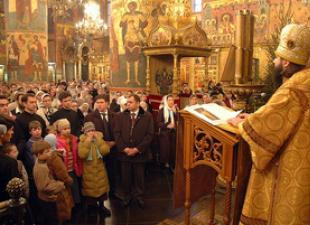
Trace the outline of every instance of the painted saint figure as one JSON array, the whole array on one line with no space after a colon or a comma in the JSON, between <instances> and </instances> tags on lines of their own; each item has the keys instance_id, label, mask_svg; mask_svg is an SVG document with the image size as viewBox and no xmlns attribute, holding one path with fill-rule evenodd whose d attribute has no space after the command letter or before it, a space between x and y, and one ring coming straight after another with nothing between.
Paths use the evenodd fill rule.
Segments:
<instances>
[{"instance_id":1,"label":"painted saint figure","mask_svg":"<svg viewBox=\"0 0 310 225\"><path fill-rule=\"evenodd\" d=\"M19 66L19 62L20 52L18 45L15 39L14 35L11 35L8 46L8 68L10 72L11 78L11 80L17 80L17 75Z\"/></svg>"},{"instance_id":2,"label":"painted saint figure","mask_svg":"<svg viewBox=\"0 0 310 225\"><path fill-rule=\"evenodd\" d=\"M44 66L45 62L44 57L45 56L43 47L37 35L34 35L33 38L32 42L29 43L28 48L28 57L29 57L26 61L26 66L25 70L26 74L33 74L33 80L36 81L42 81L42 73Z\"/></svg>"},{"instance_id":3,"label":"painted saint figure","mask_svg":"<svg viewBox=\"0 0 310 225\"><path fill-rule=\"evenodd\" d=\"M166 95L170 93L171 93L171 86L173 82L173 75L171 71L167 71L165 67L163 70L159 70L157 71L155 79L156 79L156 85L158 86L159 92L162 95Z\"/></svg>"},{"instance_id":4,"label":"painted saint figure","mask_svg":"<svg viewBox=\"0 0 310 225\"><path fill-rule=\"evenodd\" d=\"M139 70L139 60L141 52L141 48L145 39L146 39L146 35L143 29L147 26L148 23L141 12L137 10L137 3L134 1L130 1L127 6L129 11L123 15L120 23L120 27L122 27L122 36L125 53L126 62L127 80L124 82L127 84L130 82L131 66L134 65L134 73L135 81L138 85L142 85L141 84L138 78Z\"/></svg>"}]
</instances>

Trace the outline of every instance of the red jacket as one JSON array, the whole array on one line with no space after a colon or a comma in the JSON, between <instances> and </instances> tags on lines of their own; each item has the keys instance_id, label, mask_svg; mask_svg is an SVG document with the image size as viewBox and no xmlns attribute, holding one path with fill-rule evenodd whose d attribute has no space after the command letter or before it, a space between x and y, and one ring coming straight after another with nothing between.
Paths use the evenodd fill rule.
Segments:
<instances>
[{"instance_id":1,"label":"red jacket","mask_svg":"<svg viewBox=\"0 0 310 225\"><path fill-rule=\"evenodd\" d=\"M82 166L82 161L78 156L78 151L77 153L78 147L78 138L73 135L70 136L71 140L71 145L73 157L74 170L77 176L81 176L82 174L83 167ZM66 154L70 147L66 140L63 136L59 135L57 135L57 138L56 147L58 151L65 151L64 154L64 162L67 168L68 164L68 154Z\"/></svg>"}]
</instances>

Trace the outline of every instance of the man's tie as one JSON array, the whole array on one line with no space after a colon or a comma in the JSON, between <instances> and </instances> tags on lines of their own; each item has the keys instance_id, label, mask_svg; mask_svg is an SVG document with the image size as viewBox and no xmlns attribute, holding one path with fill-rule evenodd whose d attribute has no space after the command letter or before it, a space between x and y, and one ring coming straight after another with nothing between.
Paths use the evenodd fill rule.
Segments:
<instances>
[{"instance_id":1,"label":"man's tie","mask_svg":"<svg viewBox=\"0 0 310 225\"><path fill-rule=\"evenodd\" d=\"M131 113L131 126L134 127L136 119L136 113Z\"/></svg>"},{"instance_id":2,"label":"man's tie","mask_svg":"<svg viewBox=\"0 0 310 225\"><path fill-rule=\"evenodd\" d=\"M136 113L131 113L131 125L130 136L132 136L133 130L135 124L136 118L135 119Z\"/></svg>"},{"instance_id":3,"label":"man's tie","mask_svg":"<svg viewBox=\"0 0 310 225\"><path fill-rule=\"evenodd\" d=\"M102 121L103 121L104 131L104 138L105 140L109 140L111 137L110 138L110 133L108 125L108 122L106 118L107 113L102 112L100 113L101 117Z\"/></svg>"},{"instance_id":4,"label":"man's tie","mask_svg":"<svg viewBox=\"0 0 310 225\"><path fill-rule=\"evenodd\" d=\"M100 112L100 115L102 120L107 120L105 119L106 117L106 113L102 112Z\"/></svg>"}]
</instances>

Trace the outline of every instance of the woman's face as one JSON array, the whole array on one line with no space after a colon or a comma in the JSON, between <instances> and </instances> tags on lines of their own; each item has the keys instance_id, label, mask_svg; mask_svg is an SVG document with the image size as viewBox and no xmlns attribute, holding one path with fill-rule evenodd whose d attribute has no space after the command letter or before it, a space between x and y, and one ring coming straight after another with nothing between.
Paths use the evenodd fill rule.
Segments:
<instances>
[{"instance_id":1,"label":"woman's face","mask_svg":"<svg viewBox=\"0 0 310 225\"><path fill-rule=\"evenodd\" d=\"M174 103L174 98L172 97L168 97L167 100L168 107L171 107L169 108L173 107Z\"/></svg>"}]
</instances>

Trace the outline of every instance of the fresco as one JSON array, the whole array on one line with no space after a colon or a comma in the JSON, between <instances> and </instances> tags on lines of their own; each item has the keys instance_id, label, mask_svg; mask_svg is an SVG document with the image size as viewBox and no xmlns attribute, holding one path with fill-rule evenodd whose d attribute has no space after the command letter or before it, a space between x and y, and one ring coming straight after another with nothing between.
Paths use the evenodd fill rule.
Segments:
<instances>
[{"instance_id":1,"label":"fresco","mask_svg":"<svg viewBox=\"0 0 310 225\"><path fill-rule=\"evenodd\" d=\"M218 45L223 46L233 43L234 36L236 15L239 10L247 9L252 11L256 18L254 30L254 44L264 44L268 42L269 36L277 27L280 22L282 16L286 15L288 11L292 12L293 22L302 23L307 23L310 17L310 1L306 0L302 1L298 0L249 0L245 1L241 0L205 0L203 5L202 20L202 25L211 40L213 45ZM287 9L291 4L291 10Z\"/></svg>"},{"instance_id":2,"label":"fresco","mask_svg":"<svg viewBox=\"0 0 310 225\"><path fill-rule=\"evenodd\" d=\"M114 0L112 3L112 12L110 36L111 58L111 68L112 72L111 81L112 85L116 87L145 87L145 76L146 60L142 52L142 47L146 44L146 40L151 29L156 22L159 13L162 13L163 7L160 0L156 1L138 0Z\"/></svg>"},{"instance_id":3,"label":"fresco","mask_svg":"<svg viewBox=\"0 0 310 225\"><path fill-rule=\"evenodd\" d=\"M4 9L4 5L3 1L0 1L0 64L5 64L6 62L6 44L5 25Z\"/></svg>"},{"instance_id":4,"label":"fresco","mask_svg":"<svg viewBox=\"0 0 310 225\"><path fill-rule=\"evenodd\" d=\"M47 9L46 5L48 0L6 0L6 8L8 15L7 31L22 31L45 32L46 30L46 25Z\"/></svg>"},{"instance_id":5,"label":"fresco","mask_svg":"<svg viewBox=\"0 0 310 225\"><path fill-rule=\"evenodd\" d=\"M47 71L47 39L45 34L42 35L29 33L19 32L11 32L7 34L7 51L8 57L7 66L9 75L9 79L12 81L16 80L29 81L41 81L45 80L46 75Z\"/></svg>"},{"instance_id":6,"label":"fresco","mask_svg":"<svg viewBox=\"0 0 310 225\"><path fill-rule=\"evenodd\" d=\"M5 14L7 18L6 23L6 44L7 64L8 76L10 81L43 81L47 76L47 63L48 59L47 48L47 0L5 0Z\"/></svg>"}]
</instances>

